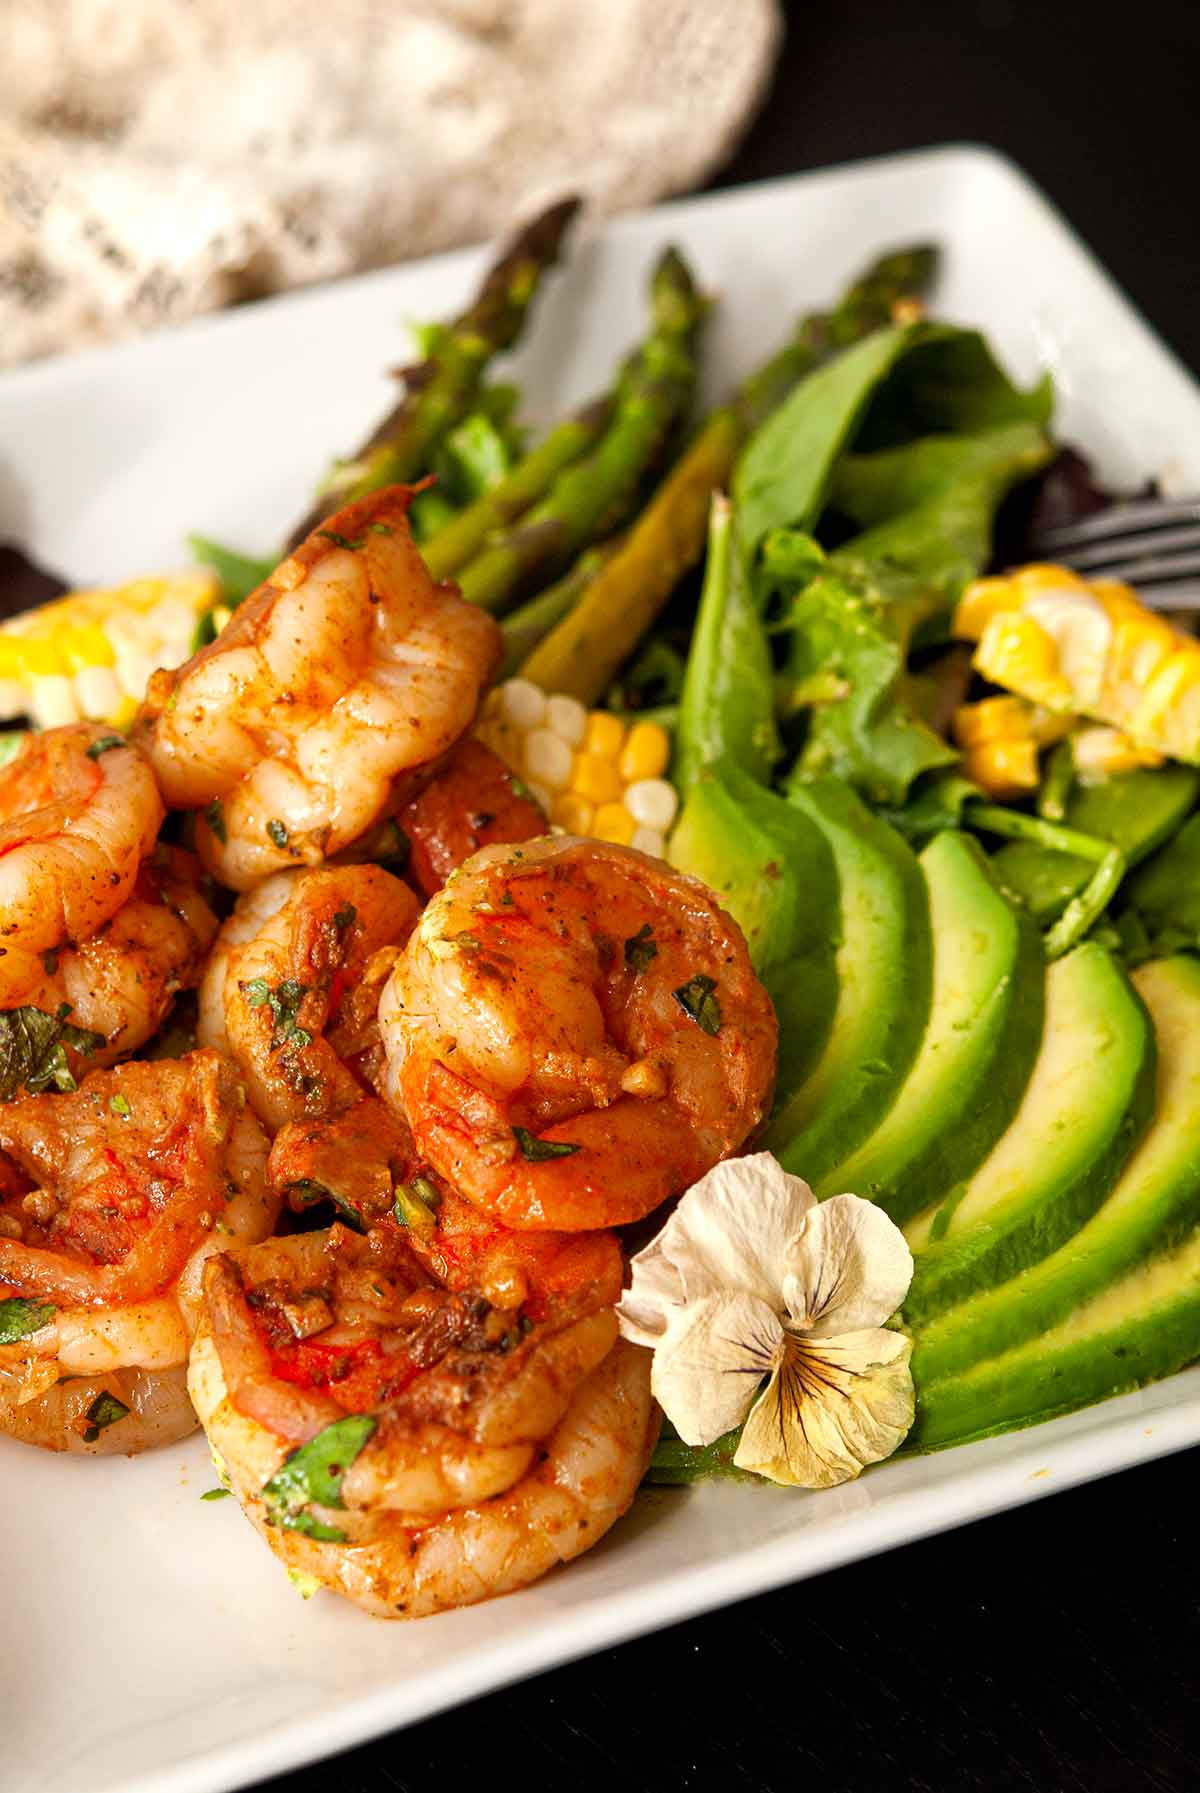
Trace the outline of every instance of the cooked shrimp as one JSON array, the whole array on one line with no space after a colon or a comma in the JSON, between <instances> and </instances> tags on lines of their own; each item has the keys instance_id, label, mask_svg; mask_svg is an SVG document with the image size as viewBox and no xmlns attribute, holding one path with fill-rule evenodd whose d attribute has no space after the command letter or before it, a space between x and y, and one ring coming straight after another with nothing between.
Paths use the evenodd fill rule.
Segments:
<instances>
[{"instance_id":1,"label":"cooked shrimp","mask_svg":"<svg viewBox=\"0 0 1200 1793\"><path fill-rule=\"evenodd\" d=\"M129 1453L182 1437L195 1427L184 1384L189 1337L197 1319L203 1263L229 1243L258 1241L269 1234L279 1208L266 1183L266 1138L245 1105L234 1068L214 1053L198 1052L180 1061L138 1062L90 1075L75 1093L26 1097L0 1108L0 1318L6 1342L0 1345L0 1431L46 1448Z\"/></svg>"},{"instance_id":2,"label":"cooked shrimp","mask_svg":"<svg viewBox=\"0 0 1200 1793\"><path fill-rule=\"evenodd\" d=\"M376 1096L368 1095L333 1117L289 1123L277 1133L267 1165L271 1184L293 1210L301 1213L323 1199L332 1202L339 1213L353 1225L369 1228L393 1212L395 1185L407 1182L421 1167L408 1125Z\"/></svg>"},{"instance_id":3,"label":"cooked shrimp","mask_svg":"<svg viewBox=\"0 0 1200 1793\"><path fill-rule=\"evenodd\" d=\"M320 864L367 830L400 797L395 781L402 775L423 776L468 728L500 654L500 630L488 615L431 579L412 541L406 517L411 491L393 486L344 509L306 540L240 608L220 637L174 673L158 673L152 681L140 733L170 805L205 810L196 830L200 856L222 881L242 891L284 866Z\"/></svg>"},{"instance_id":4,"label":"cooked shrimp","mask_svg":"<svg viewBox=\"0 0 1200 1793\"><path fill-rule=\"evenodd\" d=\"M405 874L425 899L436 894L456 868L483 846L526 841L548 833L548 822L541 809L497 755L472 737L458 744L429 784L396 815L395 822L411 846Z\"/></svg>"},{"instance_id":5,"label":"cooked shrimp","mask_svg":"<svg viewBox=\"0 0 1200 1793\"><path fill-rule=\"evenodd\" d=\"M618 1341L612 1304L620 1290L622 1259L612 1235L518 1237L497 1228L448 1195L429 1234L379 1226L362 1239L342 1228L283 1239L214 1260L206 1278L206 1311L192 1356L189 1388L208 1435L251 1519L283 1560L380 1615L412 1617L509 1591L594 1543L629 1506L658 1431L649 1391L649 1355ZM335 1497L281 1508L271 1481L296 1450L352 1416L362 1418L352 1459L337 1466Z\"/></svg>"},{"instance_id":6,"label":"cooked shrimp","mask_svg":"<svg viewBox=\"0 0 1200 1793\"><path fill-rule=\"evenodd\" d=\"M150 767L137 750L102 725L82 723L28 735L17 754L0 773L0 1008L14 1007L22 1000L11 993L37 976L39 955L92 935L115 915L131 894L141 861L150 853L165 813Z\"/></svg>"},{"instance_id":7,"label":"cooked shrimp","mask_svg":"<svg viewBox=\"0 0 1200 1793\"><path fill-rule=\"evenodd\" d=\"M416 919L419 905L408 886L377 866L351 865L279 874L241 899L219 935L200 993L200 1043L230 1052L244 1074L251 1106L272 1132L289 1121L332 1115L359 1100L380 1055L376 1018L379 991Z\"/></svg>"},{"instance_id":8,"label":"cooked shrimp","mask_svg":"<svg viewBox=\"0 0 1200 1793\"><path fill-rule=\"evenodd\" d=\"M159 845L140 866L132 895L115 916L77 946L54 949L35 958L26 954L25 981L9 980L7 1007L35 1008L49 1015L69 1015L71 1025L99 1036L86 1056L87 1067L100 1068L137 1049L161 1027L178 993L195 986L218 923L203 894L198 860L180 849ZM77 1072L85 1062L74 1048L65 1047L70 1068Z\"/></svg>"},{"instance_id":9,"label":"cooked shrimp","mask_svg":"<svg viewBox=\"0 0 1200 1793\"><path fill-rule=\"evenodd\" d=\"M463 1194L513 1227L579 1229L632 1222L684 1189L744 1142L768 1110L774 1072L776 1022L772 1006L750 965L743 936L703 885L632 849L564 837L479 852L427 907L382 995L378 1020L388 1060L387 1093L406 1116L421 1155Z\"/></svg>"}]
</instances>

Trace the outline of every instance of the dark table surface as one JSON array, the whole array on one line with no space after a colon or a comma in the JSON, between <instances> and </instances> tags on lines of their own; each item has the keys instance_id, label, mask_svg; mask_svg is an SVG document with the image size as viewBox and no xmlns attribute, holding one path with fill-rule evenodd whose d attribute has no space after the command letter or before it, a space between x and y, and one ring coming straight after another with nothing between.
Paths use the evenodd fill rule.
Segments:
<instances>
[{"instance_id":1,"label":"dark table surface","mask_svg":"<svg viewBox=\"0 0 1200 1793\"><path fill-rule=\"evenodd\" d=\"M1200 1785L1200 1578L1194 1533L1199 1452L1192 1451L763 1597L588 1659L269 1785L272 1793L417 1793L442 1786L627 1789L808 1790L831 1793L1193 1793ZM937 142L971 140L1003 148L1045 189L1188 365L1200 370L1200 267L1195 238L1200 72L1200 5L1146 5L1105 26L1098 6L1047 0L1035 7L1008 0L822 5L795 6L777 78L760 117L718 184L741 182Z\"/></svg>"}]
</instances>

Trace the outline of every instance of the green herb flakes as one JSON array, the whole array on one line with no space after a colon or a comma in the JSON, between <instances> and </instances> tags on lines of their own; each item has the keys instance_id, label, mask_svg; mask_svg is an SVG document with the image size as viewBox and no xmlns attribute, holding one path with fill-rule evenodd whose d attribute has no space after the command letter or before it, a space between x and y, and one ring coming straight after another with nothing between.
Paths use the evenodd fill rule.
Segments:
<instances>
[{"instance_id":1,"label":"green herb flakes","mask_svg":"<svg viewBox=\"0 0 1200 1793\"><path fill-rule=\"evenodd\" d=\"M116 734L111 734L102 737L90 745L86 751L87 756L94 761L99 759L101 755L113 749L124 747L126 743L122 737Z\"/></svg>"},{"instance_id":2,"label":"green herb flakes","mask_svg":"<svg viewBox=\"0 0 1200 1793\"><path fill-rule=\"evenodd\" d=\"M111 1112L124 1118L131 1117L131 1107L126 1097L119 1093L110 1097L108 1106Z\"/></svg>"},{"instance_id":3,"label":"green herb flakes","mask_svg":"<svg viewBox=\"0 0 1200 1793\"><path fill-rule=\"evenodd\" d=\"M354 925L357 918L357 911L354 905L347 904L333 914L333 926L341 934Z\"/></svg>"},{"instance_id":4,"label":"green herb flakes","mask_svg":"<svg viewBox=\"0 0 1200 1793\"><path fill-rule=\"evenodd\" d=\"M72 1092L76 1087L66 1056L67 1046L85 1056L93 1054L105 1044L105 1035L76 1027L65 1021L71 1006L63 1003L54 1015L30 1006L0 1012L0 1100L10 1100L22 1089L35 1094L53 1088L62 1092Z\"/></svg>"},{"instance_id":5,"label":"green herb flakes","mask_svg":"<svg viewBox=\"0 0 1200 1793\"><path fill-rule=\"evenodd\" d=\"M400 1183L395 1186L393 1214L397 1224L424 1235L430 1235L436 1228L436 1211L441 1199L439 1192L429 1179L417 1176L411 1183Z\"/></svg>"},{"instance_id":6,"label":"green herb flakes","mask_svg":"<svg viewBox=\"0 0 1200 1793\"><path fill-rule=\"evenodd\" d=\"M634 936L626 939L624 943L624 956L626 965L633 973L641 973L647 970L657 954L658 949L649 923L645 923Z\"/></svg>"},{"instance_id":7,"label":"green herb flakes","mask_svg":"<svg viewBox=\"0 0 1200 1793\"><path fill-rule=\"evenodd\" d=\"M263 1486L262 1497L268 1508L268 1523L296 1531L320 1541L345 1542L345 1532L316 1519L308 1509L312 1503L328 1508L342 1509L341 1485L346 1470L350 1468L376 1428L377 1421L373 1415L349 1415L323 1428L313 1439L290 1454L272 1478Z\"/></svg>"},{"instance_id":8,"label":"green herb flakes","mask_svg":"<svg viewBox=\"0 0 1200 1793\"><path fill-rule=\"evenodd\" d=\"M228 838L222 803L219 798L213 798L203 811L205 822L216 839L222 844L226 844Z\"/></svg>"},{"instance_id":9,"label":"green herb flakes","mask_svg":"<svg viewBox=\"0 0 1200 1793\"><path fill-rule=\"evenodd\" d=\"M705 974L697 974L672 992L675 999L685 1011L705 1033L714 1036L719 1032L721 1024L721 1014L719 1005L714 993L716 989L716 981Z\"/></svg>"},{"instance_id":10,"label":"green herb flakes","mask_svg":"<svg viewBox=\"0 0 1200 1793\"><path fill-rule=\"evenodd\" d=\"M200 1497L201 1501L210 1502L221 1500L230 1497L232 1490L221 1485L203 1492Z\"/></svg>"},{"instance_id":11,"label":"green herb flakes","mask_svg":"<svg viewBox=\"0 0 1200 1793\"><path fill-rule=\"evenodd\" d=\"M277 818L271 818L266 824L266 833L273 844L281 851L288 847L289 839L289 830L283 821Z\"/></svg>"},{"instance_id":12,"label":"green herb flakes","mask_svg":"<svg viewBox=\"0 0 1200 1793\"><path fill-rule=\"evenodd\" d=\"M131 1409L117 1397L107 1391L102 1391L87 1408L85 1417L87 1422L81 1434L85 1443L95 1443L103 1430L118 1422L128 1415Z\"/></svg>"},{"instance_id":13,"label":"green herb flakes","mask_svg":"<svg viewBox=\"0 0 1200 1793\"><path fill-rule=\"evenodd\" d=\"M311 1043L311 1034L297 1024L298 1010L309 989L294 979L284 980L272 990L264 978L259 977L240 984L239 987L248 1005L256 1009L265 1005L270 1007L274 1023L271 1045L274 1050L286 1045L293 1049L302 1049Z\"/></svg>"},{"instance_id":14,"label":"green herb flakes","mask_svg":"<svg viewBox=\"0 0 1200 1793\"><path fill-rule=\"evenodd\" d=\"M328 540L341 549L354 552L360 551L366 544L365 535L357 538L349 538L335 531L322 529L315 532L316 536Z\"/></svg>"},{"instance_id":15,"label":"green herb flakes","mask_svg":"<svg viewBox=\"0 0 1200 1793\"><path fill-rule=\"evenodd\" d=\"M512 1130L522 1155L527 1161L540 1162L572 1155L582 1148L579 1144L562 1141L552 1141L539 1138L523 1127L515 1126Z\"/></svg>"},{"instance_id":16,"label":"green herb flakes","mask_svg":"<svg viewBox=\"0 0 1200 1793\"><path fill-rule=\"evenodd\" d=\"M0 1345L11 1344L36 1333L52 1319L56 1311L55 1306L32 1299L10 1298L0 1302Z\"/></svg>"}]
</instances>

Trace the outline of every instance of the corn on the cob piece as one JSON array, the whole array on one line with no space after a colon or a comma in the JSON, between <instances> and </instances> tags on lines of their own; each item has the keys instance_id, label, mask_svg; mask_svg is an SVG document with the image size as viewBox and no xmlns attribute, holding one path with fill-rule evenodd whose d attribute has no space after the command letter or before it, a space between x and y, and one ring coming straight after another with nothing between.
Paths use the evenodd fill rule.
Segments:
<instances>
[{"instance_id":1,"label":"corn on the cob piece","mask_svg":"<svg viewBox=\"0 0 1200 1793\"><path fill-rule=\"evenodd\" d=\"M546 693L527 679L515 678L502 683L486 700L478 728L479 737L523 779L559 829L637 848L660 857L678 809L678 793L664 776L670 757L670 738L658 723L643 721L630 724L608 711L589 711L573 697Z\"/></svg>"},{"instance_id":2,"label":"corn on the cob piece","mask_svg":"<svg viewBox=\"0 0 1200 1793\"><path fill-rule=\"evenodd\" d=\"M1017 696L999 696L960 706L952 717L952 734L963 751L962 769L965 775L996 801L1008 801L1039 787L1038 751L1061 740L1074 727L1074 718L1057 715L1043 706Z\"/></svg>"},{"instance_id":3,"label":"corn on the cob piece","mask_svg":"<svg viewBox=\"0 0 1200 1793\"><path fill-rule=\"evenodd\" d=\"M25 714L40 728L87 719L127 725L143 696L150 674L160 666L174 667L190 656L199 619L213 608L220 591L214 575L205 571L192 571L175 576L139 579L119 587L73 593L0 624L0 722Z\"/></svg>"},{"instance_id":4,"label":"corn on the cob piece","mask_svg":"<svg viewBox=\"0 0 1200 1793\"><path fill-rule=\"evenodd\" d=\"M996 684L1059 713L1083 715L1117 729L1139 749L1200 764L1200 644L1142 605L1131 588L1113 580L1086 581L1065 568L1034 564L1005 577L976 580L966 588L955 615L955 633L977 643L974 667Z\"/></svg>"}]
</instances>

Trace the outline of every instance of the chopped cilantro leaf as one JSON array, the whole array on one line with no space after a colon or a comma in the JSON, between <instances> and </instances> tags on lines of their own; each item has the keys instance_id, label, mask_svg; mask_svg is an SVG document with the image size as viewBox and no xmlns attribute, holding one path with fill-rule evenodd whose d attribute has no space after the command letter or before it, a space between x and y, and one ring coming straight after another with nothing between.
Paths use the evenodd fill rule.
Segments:
<instances>
[{"instance_id":1,"label":"chopped cilantro leaf","mask_svg":"<svg viewBox=\"0 0 1200 1793\"><path fill-rule=\"evenodd\" d=\"M131 1107L126 1097L119 1093L110 1097L109 1102L110 1111L119 1116L127 1118L131 1115Z\"/></svg>"},{"instance_id":2,"label":"chopped cilantro leaf","mask_svg":"<svg viewBox=\"0 0 1200 1793\"><path fill-rule=\"evenodd\" d=\"M340 934L352 926L357 918L357 911L354 905L347 904L333 914L333 925Z\"/></svg>"},{"instance_id":3,"label":"chopped cilantro leaf","mask_svg":"<svg viewBox=\"0 0 1200 1793\"><path fill-rule=\"evenodd\" d=\"M330 1202L346 1224L359 1233L366 1232L366 1227L362 1214L348 1201L337 1193L334 1189L312 1179L300 1179L286 1186L289 1204L295 1211L303 1210L324 1201Z\"/></svg>"},{"instance_id":4,"label":"chopped cilantro leaf","mask_svg":"<svg viewBox=\"0 0 1200 1793\"><path fill-rule=\"evenodd\" d=\"M81 1434L85 1443L95 1443L102 1431L128 1415L131 1409L117 1397L107 1391L102 1391L89 1406L85 1416L87 1423Z\"/></svg>"},{"instance_id":5,"label":"chopped cilantro leaf","mask_svg":"<svg viewBox=\"0 0 1200 1793\"><path fill-rule=\"evenodd\" d=\"M227 831L222 804L219 798L213 798L203 811L204 819L213 835L223 844L227 843Z\"/></svg>"},{"instance_id":6,"label":"chopped cilantro leaf","mask_svg":"<svg viewBox=\"0 0 1200 1793\"><path fill-rule=\"evenodd\" d=\"M88 757L93 760L97 760L104 753L113 749L123 747L127 744L121 736L114 734L110 734L102 737L90 745L86 751Z\"/></svg>"},{"instance_id":7,"label":"chopped cilantro leaf","mask_svg":"<svg viewBox=\"0 0 1200 1793\"><path fill-rule=\"evenodd\" d=\"M672 992L677 1002L705 1033L715 1037L721 1027L721 1014L719 1005L715 996L716 981L705 974L697 974Z\"/></svg>"},{"instance_id":8,"label":"chopped cilantro leaf","mask_svg":"<svg viewBox=\"0 0 1200 1793\"><path fill-rule=\"evenodd\" d=\"M76 1027L65 1021L71 1006L63 1003L55 1015L34 1007L22 1007L0 1012L0 1100L10 1100L23 1088L31 1093L40 1093L52 1088L66 1093L76 1088L64 1050L67 1046L84 1055L91 1055L105 1044L105 1035Z\"/></svg>"},{"instance_id":9,"label":"chopped cilantro leaf","mask_svg":"<svg viewBox=\"0 0 1200 1793\"><path fill-rule=\"evenodd\" d=\"M260 977L238 984L248 1005L256 1009L265 1005L270 1007L274 1024L271 1045L274 1050L288 1043L293 1049L301 1049L311 1043L311 1034L297 1024L298 1009L309 989L294 979L284 980L272 990L264 978Z\"/></svg>"},{"instance_id":10,"label":"chopped cilantro leaf","mask_svg":"<svg viewBox=\"0 0 1200 1793\"><path fill-rule=\"evenodd\" d=\"M278 849L283 850L287 848L289 840L289 830L283 821L277 818L271 818L266 824L266 832L270 840Z\"/></svg>"},{"instance_id":11,"label":"chopped cilantro leaf","mask_svg":"<svg viewBox=\"0 0 1200 1793\"><path fill-rule=\"evenodd\" d=\"M624 943L624 955L626 966L635 973L645 972L657 954L658 949L649 923L645 923L634 936L626 939Z\"/></svg>"},{"instance_id":12,"label":"chopped cilantro leaf","mask_svg":"<svg viewBox=\"0 0 1200 1793\"><path fill-rule=\"evenodd\" d=\"M351 539L335 531L324 529L314 532L318 537L330 540L337 547L354 552L361 550L365 545L365 536Z\"/></svg>"},{"instance_id":13,"label":"chopped cilantro leaf","mask_svg":"<svg viewBox=\"0 0 1200 1793\"><path fill-rule=\"evenodd\" d=\"M56 1309L53 1305L43 1303L33 1299L11 1298L0 1302L0 1345L10 1344L27 1337L40 1330L54 1316Z\"/></svg>"},{"instance_id":14,"label":"chopped cilantro leaf","mask_svg":"<svg viewBox=\"0 0 1200 1793\"><path fill-rule=\"evenodd\" d=\"M341 1495L342 1479L374 1432L377 1422L374 1416L358 1414L332 1422L287 1457L275 1475L263 1486L262 1496L269 1510L268 1523L299 1532L322 1541L345 1542L345 1533L316 1519L308 1509L312 1503L340 1510L344 1505Z\"/></svg>"},{"instance_id":15,"label":"chopped cilantro leaf","mask_svg":"<svg viewBox=\"0 0 1200 1793\"><path fill-rule=\"evenodd\" d=\"M232 1490L226 1487L218 1486L201 1493L200 1500L207 1502L217 1501L228 1497L232 1494Z\"/></svg>"},{"instance_id":16,"label":"chopped cilantro leaf","mask_svg":"<svg viewBox=\"0 0 1200 1793\"><path fill-rule=\"evenodd\" d=\"M551 1141L539 1138L523 1127L515 1126L512 1130L520 1151L525 1159L532 1162L539 1162L572 1155L581 1149L580 1145L575 1143Z\"/></svg>"}]
</instances>

